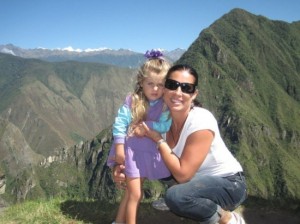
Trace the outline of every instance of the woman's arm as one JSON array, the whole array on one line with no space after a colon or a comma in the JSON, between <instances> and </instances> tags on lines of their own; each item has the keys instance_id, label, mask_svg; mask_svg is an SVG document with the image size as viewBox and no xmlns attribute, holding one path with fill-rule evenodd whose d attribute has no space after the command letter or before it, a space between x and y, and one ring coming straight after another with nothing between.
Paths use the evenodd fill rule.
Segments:
<instances>
[{"instance_id":1,"label":"woman's arm","mask_svg":"<svg viewBox=\"0 0 300 224\"><path fill-rule=\"evenodd\" d=\"M167 142L163 142L158 145L158 150L159 150L166 165L175 178L179 183L183 183L188 181L194 176L196 172L202 164L206 157L210 149L211 144L214 136L213 132L209 130L201 130L194 132L188 137L186 142L184 148L183 152L180 158L175 154L172 151ZM144 127L146 131L146 135L156 142L162 139L161 135L157 132L150 129L144 123Z\"/></svg>"}]
</instances>

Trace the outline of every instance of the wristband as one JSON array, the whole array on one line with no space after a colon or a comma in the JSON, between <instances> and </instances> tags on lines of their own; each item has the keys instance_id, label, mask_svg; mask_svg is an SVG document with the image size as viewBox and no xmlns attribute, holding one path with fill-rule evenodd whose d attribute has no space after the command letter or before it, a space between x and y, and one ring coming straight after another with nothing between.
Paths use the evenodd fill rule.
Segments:
<instances>
[{"instance_id":1,"label":"wristband","mask_svg":"<svg viewBox=\"0 0 300 224\"><path fill-rule=\"evenodd\" d=\"M156 144L157 148L159 148L159 147L162 143L166 142L165 139L160 139Z\"/></svg>"}]
</instances>

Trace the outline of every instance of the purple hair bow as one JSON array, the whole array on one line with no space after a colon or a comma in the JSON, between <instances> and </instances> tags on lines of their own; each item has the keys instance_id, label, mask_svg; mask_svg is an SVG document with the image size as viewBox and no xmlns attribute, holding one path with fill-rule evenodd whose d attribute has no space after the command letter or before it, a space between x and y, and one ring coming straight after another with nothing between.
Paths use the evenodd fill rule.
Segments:
<instances>
[{"instance_id":1,"label":"purple hair bow","mask_svg":"<svg viewBox=\"0 0 300 224\"><path fill-rule=\"evenodd\" d=\"M157 50L153 50L153 48L150 52L148 49L144 55L147 59L158 59L156 58L160 59L163 59L163 55L161 51Z\"/></svg>"}]
</instances>

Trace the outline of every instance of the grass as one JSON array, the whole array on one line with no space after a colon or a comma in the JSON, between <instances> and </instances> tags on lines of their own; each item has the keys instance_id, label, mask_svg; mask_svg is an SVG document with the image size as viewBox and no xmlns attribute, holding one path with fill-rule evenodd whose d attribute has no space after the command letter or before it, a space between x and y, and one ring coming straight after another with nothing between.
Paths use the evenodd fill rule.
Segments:
<instances>
[{"instance_id":1,"label":"grass","mask_svg":"<svg viewBox=\"0 0 300 224\"><path fill-rule=\"evenodd\" d=\"M20 223L25 224L46 223L59 224L84 223L84 222L76 220L63 213L60 208L64 201L63 199L52 199L48 201L39 200L37 201L28 201L14 205L6 209L4 213L0 217L0 223L14 224L18 224Z\"/></svg>"},{"instance_id":2,"label":"grass","mask_svg":"<svg viewBox=\"0 0 300 224\"><path fill-rule=\"evenodd\" d=\"M11 224L81 224L85 223L92 224L110 224L114 218L118 207L118 203L113 204L108 202L93 200L61 199L63 198L53 198L51 199L42 199L34 201L28 201L10 206L2 214L0 211L0 223ZM244 204L235 210L243 216L247 223L276 224L280 224L283 220L290 224L298 224L300 220L299 207L289 210L277 207L278 206L266 200L249 197ZM187 224L194 224L198 222L177 216L171 212L165 211L159 211L152 208L151 203L143 201L140 206L137 223L146 224L160 223ZM294 202L296 206L299 202Z\"/></svg>"},{"instance_id":3,"label":"grass","mask_svg":"<svg viewBox=\"0 0 300 224\"><path fill-rule=\"evenodd\" d=\"M118 207L118 203L112 203L94 200L81 200L71 199L54 198L50 199L42 199L34 201L25 201L25 202L13 205L4 210L4 212L0 214L0 223L11 224L75 224L89 223L98 224L107 224L113 222ZM151 207L150 203L142 203L141 208L140 219L143 219L149 215L154 216L155 211Z\"/></svg>"}]
</instances>

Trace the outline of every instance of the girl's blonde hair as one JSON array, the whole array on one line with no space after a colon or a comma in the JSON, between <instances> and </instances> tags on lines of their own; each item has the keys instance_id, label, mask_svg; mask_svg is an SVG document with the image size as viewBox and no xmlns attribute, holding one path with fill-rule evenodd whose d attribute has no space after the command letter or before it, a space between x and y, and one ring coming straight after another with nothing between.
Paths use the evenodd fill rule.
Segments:
<instances>
[{"instance_id":1,"label":"girl's blonde hair","mask_svg":"<svg viewBox=\"0 0 300 224\"><path fill-rule=\"evenodd\" d=\"M153 73L163 77L164 80L166 78L165 77L171 65L165 59L159 58L154 58L148 60L142 65L138 71L136 79L135 89L133 94L132 95L131 115L132 117L132 124L136 124L146 119L146 116L149 105L149 103L146 97L143 92L142 86L142 82Z\"/></svg>"}]
</instances>

